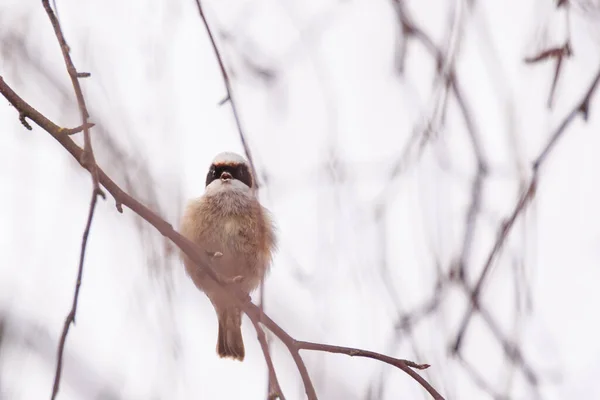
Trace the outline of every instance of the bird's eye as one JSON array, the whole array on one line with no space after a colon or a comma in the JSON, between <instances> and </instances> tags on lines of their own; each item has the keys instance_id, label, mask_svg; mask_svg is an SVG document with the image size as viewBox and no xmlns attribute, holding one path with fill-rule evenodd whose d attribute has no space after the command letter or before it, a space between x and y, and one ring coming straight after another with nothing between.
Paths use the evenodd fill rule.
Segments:
<instances>
[{"instance_id":1,"label":"bird's eye","mask_svg":"<svg viewBox=\"0 0 600 400\"><path fill-rule=\"evenodd\" d=\"M206 187L209 184L217 178L217 172L215 166L213 166L215 165L211 166L207 174L206 179Z\"/></svg>"},{"instance_id":2,"label":"bird's eye","mask_svg":"<svg viewBox=\"0 0 600 400\"><path fill-rule=\"evenodd\" d=\"M247 166L244 164L240 164L242 165L237 166L235 173L236 173L236 178L251 188L253 184L251 176Z\"/></svg>"}]
</instances>

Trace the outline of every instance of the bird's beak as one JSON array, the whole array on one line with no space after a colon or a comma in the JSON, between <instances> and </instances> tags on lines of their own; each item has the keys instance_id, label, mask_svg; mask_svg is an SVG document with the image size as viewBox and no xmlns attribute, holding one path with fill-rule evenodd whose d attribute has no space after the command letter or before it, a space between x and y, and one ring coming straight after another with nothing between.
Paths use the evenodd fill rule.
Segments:
<instances>
[{"instance_id":1,"label":"bird's beak","mask_svg":"<svg viewBox=\"0 0 600 400\"><path fill-rule=\"evenodd\" d=\"M231 174L228 172L225 171L221 174L220 179L223 181L228 181L232 179L233 178Z\"/></svg>"}]
</instances>

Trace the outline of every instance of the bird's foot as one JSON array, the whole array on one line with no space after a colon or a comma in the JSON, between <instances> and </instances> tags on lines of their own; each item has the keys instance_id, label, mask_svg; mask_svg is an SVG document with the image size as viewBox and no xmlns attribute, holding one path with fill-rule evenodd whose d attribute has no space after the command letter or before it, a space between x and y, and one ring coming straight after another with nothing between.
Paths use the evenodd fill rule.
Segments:
<instances>
[{"instance_id":1,"label":"bird's foot","mask_svg":"<svg viewBox=\"0 0 600 400\"><path fill-rule=\"evenodd\" d=\"M223 253L217 251L217 252L206 251L207 255L212 258L219 258L223 256Z\"/></svg>"}]
</instances>

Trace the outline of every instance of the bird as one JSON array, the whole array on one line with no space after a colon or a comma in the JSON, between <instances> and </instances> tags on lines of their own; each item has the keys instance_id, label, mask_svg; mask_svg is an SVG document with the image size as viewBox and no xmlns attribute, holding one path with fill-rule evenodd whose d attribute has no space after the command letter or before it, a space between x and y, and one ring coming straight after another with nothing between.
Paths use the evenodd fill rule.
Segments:
<instances>
[{"instance_id":1,"label":"bird","mask_svg":"<svg viewBox=\"0 0 600 400\"><path fill-rule=\"evenodd\" d=\"M254 176L246 159L237 153L229 152L221 152L214 157L207 173L204 192L200 197L189 200L180 222L180 231L182 235L197 245L210 256L211 266L217 274L238 287L247 296L258 287L270 268L277 245L276 230L270 211L261 205L258 199ZM217 287L218 283L212 279L186 255L182 254L183 261L186 272L198 289L206 294L213 306L218 319L218 333L216 351L218 357L244 361L245 351L241 328L241 310L229 296Z\"/></svg>"}]
</instances>

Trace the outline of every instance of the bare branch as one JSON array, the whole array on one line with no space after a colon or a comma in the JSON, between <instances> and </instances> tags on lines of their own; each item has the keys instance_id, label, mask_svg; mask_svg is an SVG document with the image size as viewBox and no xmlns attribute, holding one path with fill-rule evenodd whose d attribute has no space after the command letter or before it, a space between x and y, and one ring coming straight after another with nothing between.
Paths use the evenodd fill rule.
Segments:
<instances>
[{"instance_id":1,"label":"bare branch","mask_svg":"<svg viewBox=\"0 0 600 400\"><path fill-rule=\"evenodd\" d=\"M59 22L49 3L49 0L41 0L50 20L61 49L66 67L73 86L82 120L82 124L84 135L84 151L82 155L82 163L86 164L89 163L94 187L96 194L99 187L98 177L96 169L96 164L93 152L88 123L89 115L81 87L79 81L79 77L86 77L90 75L89 73L84 73L80 76L75 67L70 56L70 49L67 44Z\"/></svg>"},{"instance_id":2,"label":"bare branch","mask_svg":"<svg viewBox=\"0 0 600 400\"><path fill-rule=\"evenodd\" d=\"M600 81L600 70L599 70L585 95L567 115L562 122L551 136L549 140L533 163L533 175L526 189L517 202L511 214L508 218L502 225L492 249L489 254L479 277L471 294L471 304L464 316L457 335L453 348L456 353L460 350L462 340L474 311L479 308L479 295L486 278L489 274L496 256L506 240L517 219L524 211L534 196L537 185L539 169L546 160L549 154L556 143L563 135L569 125L580 112L586 120L591 99Z\"/></svg>"},{"instance_id":3,"label":"bare branch","mask_svg":"<svg viewBox=\"0 0 600 400\"><path fill-rule=\"evenodd\" d=\"M214 38L213 33L207 20L200 0L196 0L198 11L207 32L221 71L227 94L218 104L222 105L229 101L232 111L239 135L243 148L251 167L253 173L255 177L259 176L256 169L249 146L246 140L246 136L243 130L237 106L233 96L230 79L223 61L223 58ZM256 182L257 189L260 183Z\"/></svg>"},{"instance_id":4,"label":"bare branch","mask_svg":"<svg viewBox=\"0 0 600 400\"><path fill-rule=\"evenodd\" d=\"M276 399L285 400L285 397L280 387L270 353L269 346L264 331L260 325L260 324L253 320L251 320L257 333L257 336L262 349L265 360L267 364L268 372L268 392L267 399L272 400Z\"/></svg>"},{"instance_id":5,"label":"bare branch","mask_svg":"<svg viewBox=\"0 0 600 400\"><path fill-rule=\"evenodd\" d=\"M88 123L89 115L81 87L77 79L91 76L88 72L78 73L69 54L70 50L67 44L59 22L50 5L48 0L42 0L42 3L50 20L61 49L67 71L70 77L76 97L78 106L82 119L82 123L81 127L84 133L84 147L80 161L81 163L86 165L92 177L93 186L92 197L88 219L82 242L82 248L77 281L71 310L66 318L58 349L58 357L55 378L53 386L52 399L55 399L59 389L63 354L66 338L71 322L75 323L75 316L81 281L86 244L98 196L105 198L105 194L101 191L98 178L97 166L93 152L89 130L93 124ZM26 123L23 112L21 122Z\"/></svg>"},{"instance_id":6,"label":"bare branch","mask_svg":"<svg viewBox=\"0 0 600 400\"><path fill-rule=\"evenodd\" d=\"M64 350L66 339L71 323L75 324L75 320L81 283L82 281L83 267L89 234L99 194L94 188L92 194L87 221L83 235L81 247L80 257L77 277L71 309L65 320L57 352L57 360L56 369L51 399L54 400L58 394L61 376Z\"/></svg>"},{"instance_id":7,"label":"bare branch","mask_svg":"<svg viewBox=\"0 0 600 400\"><path fill-rule=\"evenodd\" d=\"M316 400L317 396L306 367L299 353L300 348L339 353L378 359L401 369L412 377L432 395L434 399L444 399L440 394L411 368L426 368L426 364L418 364L397 359L365 350L316 344L308 342L299 342L293 338L249 300L249 296L244 295L235 285L223 285L211 265L211 260L204 250L180 234L168 223L148 208L122 190L101 168L97 167L99 181L102 185L115 199L117 203L126 206L153 226L163 235L167 237L177 246L212 279L216 282L225 295L235 302L254 323L261 323L277 336L289 350L301 375L307 396L309 400ZM20 112L25 112L29 118L45 130L61 144L85 169L90 170L91 166L80 161L84 150L79 147L69 136L62 133L64 128L59 127L28 104L10 88L0 75L0 92Z\"/></svg>"},{"instance_id":8,"label":"bare branch","mask_svg":"<svg viewBox=\"0 0 600 400\"><path fill-rule=\"evenodd\" d=\"M554 101L554 97L560 73L565 59L570 58L573 54L570 38L571 35L570 30L570 11L568 2L564 0L558 0L557 7L565 6L565 17L567 29L566 38L563 45L560 47L555 47L547 49L534 56L525 58L524 62L532 64L549 59L554 59L555 63L555 69L547 104L548 108L551 109Z\"/></svg>"}]
</instances>

